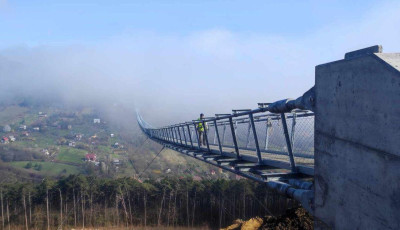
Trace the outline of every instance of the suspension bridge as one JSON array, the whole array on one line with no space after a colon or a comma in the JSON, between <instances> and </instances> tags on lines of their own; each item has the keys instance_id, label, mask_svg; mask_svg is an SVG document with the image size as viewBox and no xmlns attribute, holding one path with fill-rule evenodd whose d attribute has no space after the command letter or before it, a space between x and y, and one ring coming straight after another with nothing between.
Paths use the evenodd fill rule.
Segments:
<instances>
[{"instance_id":1,"label":"suspension bridge","mask_svg":"<svg viewBox=\"0 0 400 230\"><path fill-rule=\"evenodd\" d=\"M207 117L203 119L157 128L151 127L138 113L137 120L142 130L147 136L165 146L177 151L228 171L255 181L265 183L269 188L274 189L278 192L304 202L306 196L311 203L312 189L312 180L314 172L314 138L313 134L314 120L314 112L305 109L312 103L305 104L303 97L309 97L308 101L312 100L313 88L308 93L296 100L287 99L273 103L259 103L257 110L241 109L233 110L231 114L217 114L213 117ZM200 138L197 128L200 122L206 128L204 133L206 145L201 145Z\"/></svg>"},{"instance_id":2,"label":"suspension bridge","mask_svg":"<svg viewBox=\"0 0 400 230\"><path fill-rule=\"evenodd\" d=\"M400 109L400 54L382 54L382 46L375 46L347 53L343 60L316 66L316 85L297 99L286 99L270 103L258 103L257 109L235 109L229 114L219 114L199 120L194 120L162 127L154 127L145 121L140 114L136 114L139 126L148 137L166 147L251 180L265 184L269 188L296 200L306 209L316 217L315 228L320 229L363 229L400 228L399 215L393 214L400 206L400 171L400 156L397 136L400 139ZM201 145L198 129L199 124L205 127L205 144ZM397 105L396 110L390 105Z\"/></svg>"}]
</instances>

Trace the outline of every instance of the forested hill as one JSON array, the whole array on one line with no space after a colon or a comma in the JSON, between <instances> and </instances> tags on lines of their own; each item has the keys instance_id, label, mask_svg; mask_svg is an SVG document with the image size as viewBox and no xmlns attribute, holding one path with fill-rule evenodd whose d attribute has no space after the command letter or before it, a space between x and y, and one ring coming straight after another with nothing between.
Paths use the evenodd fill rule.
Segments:
<instances>
[{"instance_id":1,"label":"forested hill","mask_svg":"<svg viewBox=\"0 0 400 230\"><path fill-rule=\"evenodd\" d=\"M131 226L176 227L180 226L189 228L202 227L213 229L230 225L236 218L247 219L251 217L282 213L288 208L298 206L293 201L270 192L262 185L254 183L244 179L234 181L222 179L217 179L194 181L191 176L182 178L172 177L166 177L159 180L148 180L143 182L129 178L109 179L78 175L72 175L58 180L44 180L40 183L16 183L0 185L2 229L8 229L8 226L23 229L62 229L72 228L117 226L124 227Z\"/></svg>"}]
</instances>

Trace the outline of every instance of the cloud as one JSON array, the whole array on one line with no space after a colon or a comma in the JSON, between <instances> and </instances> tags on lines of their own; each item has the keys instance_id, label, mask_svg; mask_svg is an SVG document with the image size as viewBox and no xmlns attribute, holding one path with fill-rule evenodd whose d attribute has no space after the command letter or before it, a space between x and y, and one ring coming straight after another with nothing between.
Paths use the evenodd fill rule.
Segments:
<instances>
[{"instance_id":1,"label":"cloud","mask_svg":"<svg viewBox=\"0 0 400 230\"><path fill-rule=\"evenodd\" d=\"M194 119L201 112L210 115L228 112L232 109L255 108L258 102L269 102L285 98L298 96L314 85L314 66L343 58L345 52L377 44L384 44L384 51L400 51L400 32L397 28L400 23L400 3L390 2L370 11L356 21L327 26L305 36L299 37L288 37L266 34L238 33L229 30L215 29L194 32L187 35L168 35L151 32L135 32L121 35L91 44L60 46L14 47L0 51L0 74L3 83L0 88L2 98L11 98L17 95L44 98L56 98L69 103L82 103L108 106L113 103L122 103L127 106L140 108L146 119L157 125Z\"/></svg>"}]
</instances>

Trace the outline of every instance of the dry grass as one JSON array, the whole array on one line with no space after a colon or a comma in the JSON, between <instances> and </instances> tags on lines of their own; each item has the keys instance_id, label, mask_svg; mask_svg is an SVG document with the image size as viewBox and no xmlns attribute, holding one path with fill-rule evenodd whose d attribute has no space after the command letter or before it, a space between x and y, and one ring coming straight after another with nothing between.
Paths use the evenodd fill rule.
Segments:
<instances>
[{"instance_id":1,"label":"dry grass","mask_svg":"<svg viewBox=\"0 0 400 230\"><path fill-rule=\"evenodd\" d=\"M107 229L114 230L176 230L174 229L181 230L186 230L190 229L199 230L207 230L211 229L207 227L197 228L178 227L156 227L142 227L138 226L140 227L128 227L124 228L118 227L97 228L85 228L85 230L109 230ZM70 230L82 230L82 228L78 228L74 229L73 228Z\"/></svg>"},{"instance_id":2,"label":"dry grass","mask_svg":"<svg viewBox=\"0 0 400 230\"><path fill-rule=\"evenodd\" d=\"M199 230L208 230L211 228L205 227L196 227L192 228L182 227L158 227L154 226L154 227L149 226L151 227L135 226L137 227L103 227L95 228L91 227L87 228L84 228L84 230L176 230L174 229L181 230L186 230L190 229ZM25 230L25 226L13 226L9 228L11 229L9 230ZM61 228L64 230L83 230L83 228L65 227ZM30 228L30 230L38 230L42 228L40 228ZM54 230L58 228L53 226L50 229ZM8 227L4 228L8 230Z\"/></svg>"},{"instance_id":3,"label":"dry grass","mask_svg":"<svg viewBox=\"0 0 400 230\"><path fill-rule=\"evenodd\" d=\"M256 230L260 228L263 224L264 220L263 219L259 217L254 217L256 218L252 218L246 221L244 221L239 219L235 221L235 223L231 225L226 228L220 229L223 230Z\"/></svg>"}]
</instances>

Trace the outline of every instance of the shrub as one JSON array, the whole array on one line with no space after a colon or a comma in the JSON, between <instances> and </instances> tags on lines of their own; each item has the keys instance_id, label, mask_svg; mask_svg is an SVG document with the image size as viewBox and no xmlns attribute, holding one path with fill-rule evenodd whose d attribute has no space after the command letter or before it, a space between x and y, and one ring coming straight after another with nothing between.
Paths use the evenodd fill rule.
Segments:
<instances>
[{"instance_id":1,"label":"shrub","mask_svg":"<svg viewBox=\"0 0 400 230\"><path fill-rule=\"evenodd\" d=\"M28 162L25 166L26 169L28 169L32 168L32 163L30 162Z\"/></svg>"}]
</instances>

